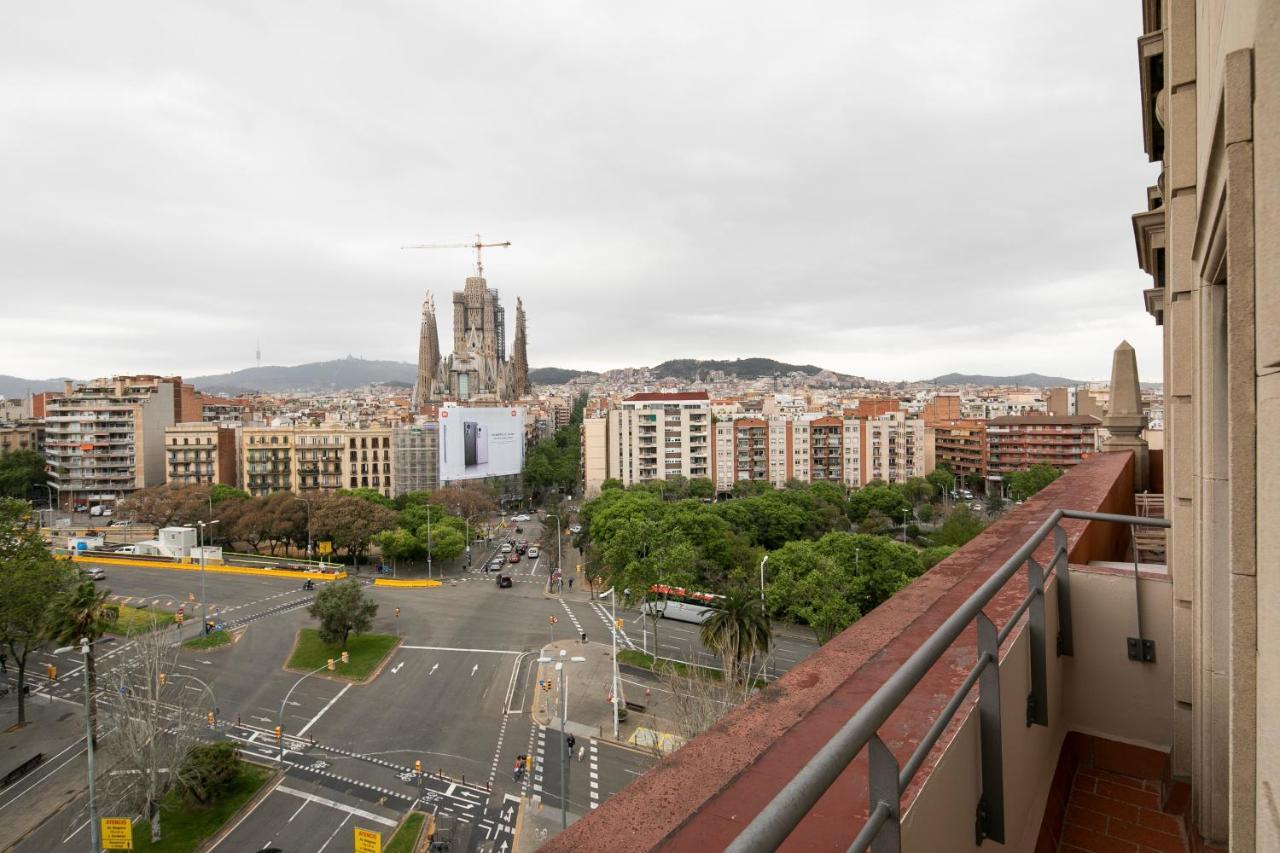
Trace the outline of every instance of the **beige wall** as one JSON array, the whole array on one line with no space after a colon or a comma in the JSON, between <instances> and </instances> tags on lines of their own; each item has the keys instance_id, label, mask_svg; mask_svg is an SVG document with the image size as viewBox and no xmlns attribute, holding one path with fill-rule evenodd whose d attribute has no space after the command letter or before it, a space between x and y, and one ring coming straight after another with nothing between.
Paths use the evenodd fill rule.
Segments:
<instances>
[{"instance_id":1,"label":"beige wall","mask_svg":"<svg viewBox=\"0 0 1280 853\"><path fill-rule=\"evenodd\" d=\"M599 494L601 485L608 476L607 456L608 448L608 420L603 417L588 417L583 419L582 430L582 443L584 485L585 497L592 498Z\"/></svg>"},{"instance_id":2,"label":"beige wall","mask_svg":"<svg viewBox=\"0 0 1280 853\"><path fill-rule=\"evenodd\" d=\"M1172 596L1169 578L1145 575L1140 583L1145 637L1156 641L1156 663L1136 663L1127 658L1126 637L1134 633L1135 597L1133 577L1072 566L1071 581L1074 656L1056 657L1051 639L1058 634L1057 585L1052 579L1045 594L1049 723L1047 727L1025 725L1026 698L1030 692L1029 663L1029 633L1023 625L1007 640L1001 654L1000 679L1006 844L974 844L974 815L981 784L976 687L969 703L957 715L962 722L943 735L944 750L903 818L903 851L985 851L993 849L1029 851L1035 848L1049 790L1067 731L1078 731L1165 751L1170 748L1169 728L1174 659L1160 650L1172 648Z\"/></svg>"}]
</instances>

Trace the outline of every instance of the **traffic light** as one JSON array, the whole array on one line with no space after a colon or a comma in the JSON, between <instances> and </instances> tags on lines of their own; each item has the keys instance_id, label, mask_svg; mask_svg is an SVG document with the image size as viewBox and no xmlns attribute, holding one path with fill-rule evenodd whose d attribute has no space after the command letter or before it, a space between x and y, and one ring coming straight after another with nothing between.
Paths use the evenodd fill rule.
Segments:
<instances>
[{"instance_id":1,"label":"traffic light","mask_svg":"<svg viewBox=\"0 0 1280 853\"><path fill-rule=\"evenodd\" d=\"M341 661L344 665L349 663L349 652L345 650L341 652Z\"/></svg>"},{"instance_id":2,"label":"traffic light","mask_svg":"<svg viewBox=\"0 0 1280 853\"><path fill-rule=\"evenodd\" d=\"M422 773L422 765L421 760L415 760L415 766L414 764L415 773L420 776Z\"/></svg>"},{"instance_id":3,"label":"traffic light","mask_svg":"<svg viewBox=\"0 0 1280 853\"><path fill-rule=\"evenodd\" d=\"M208 725L212 727L215 723L215 716L213 711L209 711L207 714Z\"/></svg>"},{"instance_id":4,"label":"traffic light","mask_svg":"<svg viewBox=\"0 0 1280 853\"><path fill-rule=\"evenodd\" d=\"M158 675L158 681L159 685L163 687L166 683L167 679L167 674L161 671Z\"/></svg>"},{"instance_id":5,"label":"traffic light","mask_svg":"<svg viewBox=\"0 0 1280 853\"><path fill-rule=\"evenodd\" d=\"M333 671L336 669L335 660L336 659L330 658L327 661L327 670Z\"/></svg>"},{"instance_id":6,"label":"traffic light","mask_svg":"<svg viewBox=\"0 0 1280 853\"><path fill-rule=\"evenodd\" d=\"M278 742L282 738L282 727L278 725L275 728L275 736Z\"/></svg>"},{"instance_id":7,"label":"traffic light","mask_svg":"<svg viewBox=\"0 0 1280 853\"><path fill-rule=\"evenodd\" d=\"M52 681L56 680L57 674L57 667L51 664L47 666L47 673L48 679Z\"/></svg>"}]
</instances>

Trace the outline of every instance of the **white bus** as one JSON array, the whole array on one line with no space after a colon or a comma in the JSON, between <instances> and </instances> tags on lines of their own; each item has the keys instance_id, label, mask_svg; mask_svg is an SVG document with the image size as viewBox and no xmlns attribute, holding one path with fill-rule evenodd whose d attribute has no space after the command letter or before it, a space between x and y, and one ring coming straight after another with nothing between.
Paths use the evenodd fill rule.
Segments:
<instances>
[{"instance_id":1,"label":"white bus","mask_svg":"<svg viewBox=\"0 0 1280 853\"><path fill-rule=\"evenodd\" d=\"M722 596L707 593L693 592L660 584L656 584L649 588L650 597L643 602L641 608L643 614L699 624L704 623L716 609L715 604Z\"/></svg>"}]
</instances>

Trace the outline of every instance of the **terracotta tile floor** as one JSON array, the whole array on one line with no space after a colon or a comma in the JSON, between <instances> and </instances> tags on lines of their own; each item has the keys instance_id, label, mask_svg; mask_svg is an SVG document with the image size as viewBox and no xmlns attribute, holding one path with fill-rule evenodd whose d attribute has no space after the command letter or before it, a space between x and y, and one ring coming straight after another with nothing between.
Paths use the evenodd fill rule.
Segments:
<instances>
[{"instance_id":1,"label":"terracotta tile floor","mask_svg":"<svg viewBox=\"0 0 1280 853\"><path fill-rule=\"evenodd\" d=\"M1105 771L1082 767L1077 771L1070 795L1059 852L1067 853L1189 853L1183 838L1181 818L1160 811L1159 784Z\"/></svg>"}]
</instances>

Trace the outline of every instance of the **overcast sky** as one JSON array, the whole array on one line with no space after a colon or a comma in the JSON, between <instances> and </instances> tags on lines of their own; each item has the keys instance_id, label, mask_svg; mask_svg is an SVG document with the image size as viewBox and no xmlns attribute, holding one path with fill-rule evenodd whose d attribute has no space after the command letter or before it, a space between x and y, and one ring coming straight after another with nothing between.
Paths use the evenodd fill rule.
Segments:
<instances>
[{"instance_id":1,"label":"overcast sky","mask_svg":"<svg viewBox=\"0 0 1280 853\"><path fill-rule=\"evenodd\" d=\"M595 369L653 364L671 357L769 356L879 378L922 378L953 371L1107 377L1111 350L1124 337L1135 345L1144 379L1161 377L1159 330L1144 312L1130 220L1157 174L1142 152L1136 50L1140 4L1113 0L917 0L901 3L342 2L66 3L43 0L6 7L0 40L0 373L34 377L141 372L203 374L252 366L259 339L264 364L293 364L348 355L414 361L422 293L435 291L447 350L451 326L448 292L460 288L473 260L466 250L400 251L401 243L464 241L476 232L514 245L486 253L486 275L513 313L516 295L526 301L531 364Z\"/></svg>"}]
</instances>

